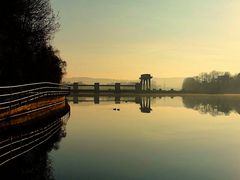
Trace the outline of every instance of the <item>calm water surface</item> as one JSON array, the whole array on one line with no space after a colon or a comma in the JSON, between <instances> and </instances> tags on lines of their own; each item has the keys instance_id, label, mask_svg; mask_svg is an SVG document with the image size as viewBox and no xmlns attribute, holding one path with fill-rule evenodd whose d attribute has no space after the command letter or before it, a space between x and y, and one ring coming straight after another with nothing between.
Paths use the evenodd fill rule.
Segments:
<instances>
[{"instance_id":1,"label":"calm water surface","mask_svg":"<svg viewBox=\"0 0 240 180\"><path fill-rule=\"evenodd\" d=\"M117 97L93 98L84 98L70 97L71 115L67 122L55 136L43 146L36 149L11 162L4 170L0 168L1 173L9 171L8 175L14 175L21 179L31 179L84 180L97 180L101 179L112 180L158 180L158 179L169 180L240 180L240 96L186 96L184 97L154 97L149 98L133 97L121 98Z\"/></svg>"},{"instance_id":2,"label":"calm water surface","mask_svg":"<svg viewBox=\"0 0 240 180\"><path fill-rule=\"evenodd\" d=\"M115 102L107 98L100 100L100 104L95 104L89 99L79 99L78 104L70 103L71 107L71 116L67 125L67 135L61 142L58 150L54 150L49 153L49 157L52 163L52 171L54 179L156 179L181 179L185 180L208 179L240 179L240 115L236 112L240 112L240 97L224 96L198 97L188 96L183 98L179 97L172 98L164 97L149 98L141 99L137 98L121 99L121 104L115 104ZM112 110L119 107L120 111Z\"/></svg>"}]
</instances>

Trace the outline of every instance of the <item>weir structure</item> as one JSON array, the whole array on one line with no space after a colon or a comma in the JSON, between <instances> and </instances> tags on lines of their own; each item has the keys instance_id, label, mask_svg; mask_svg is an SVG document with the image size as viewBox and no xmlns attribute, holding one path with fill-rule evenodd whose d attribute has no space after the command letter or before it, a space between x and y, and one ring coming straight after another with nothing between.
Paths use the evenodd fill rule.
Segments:
<instances>
[{"instance_id":1,"label":"weir structure","mask_svg":"<svg viewBox=\"0 0 240 180\"><path fill-rule=\"evenodd\" d=\"M96 94L101 93L113 93L117 94L124 93L133 93L150 92L151 90L151 80L153 77L149 74L142 74L139 79L140 79L140 82L125 84L118 83L110 84L100 84L99 82L92 84L81 84L77 82L76 82L72 84L68 84L69 87L71 87L71 92L76 95L76 94L81 93L92 93Z\"/></svg>"}]
</instances>

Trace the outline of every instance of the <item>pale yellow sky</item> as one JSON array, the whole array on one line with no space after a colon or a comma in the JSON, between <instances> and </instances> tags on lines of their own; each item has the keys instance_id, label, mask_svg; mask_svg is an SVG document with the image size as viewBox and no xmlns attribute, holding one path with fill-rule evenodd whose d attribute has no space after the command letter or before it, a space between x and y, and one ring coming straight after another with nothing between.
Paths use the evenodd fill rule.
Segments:
<instances>
[{"instance_id":1,"label":"pale yellow sky","mask_svg":"<svg viewBox=\"0 0 240 180\"><path fill-rule=\"evenodd\" d=\"M54 40L54 44L60 51L62 57L68 62L67 77L77 77L81 76L94 77L126 79L136 79L142 73L150 73L157 77L183 77L196 75L202 72L208 72L213 70L224 71L229 71L232 73L240 72L240 1L236 0L131 0L90 0L53 0L53 6L55 10L59 12L61 27Z\"/></svg>"}]
</instances>

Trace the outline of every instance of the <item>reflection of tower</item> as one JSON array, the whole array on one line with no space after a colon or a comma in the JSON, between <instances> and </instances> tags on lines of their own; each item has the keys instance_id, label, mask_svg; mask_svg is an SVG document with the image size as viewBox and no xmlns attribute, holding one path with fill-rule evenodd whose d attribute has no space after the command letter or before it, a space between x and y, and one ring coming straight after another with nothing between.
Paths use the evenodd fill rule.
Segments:
<instances>
[{"instance_id":1,"label":"reflection of tower","mask_svg":"<svg viewBox=\"0 0 240 180\"><path fill-rule=\"evenodd\" d=\"M151 98L149 97L142 97L141 100L140 105L140 109L142 113L151 113L152 109L151 108Z\"/></svg>"}]
</instances>

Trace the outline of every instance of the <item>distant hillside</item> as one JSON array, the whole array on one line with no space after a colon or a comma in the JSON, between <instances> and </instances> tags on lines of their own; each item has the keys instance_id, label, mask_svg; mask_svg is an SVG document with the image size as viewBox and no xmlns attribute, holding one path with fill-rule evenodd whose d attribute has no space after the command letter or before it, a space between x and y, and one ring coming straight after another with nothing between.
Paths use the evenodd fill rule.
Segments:
<instances>
[{"instance_id":1,"label":"distant hillside","mask_svg":"<svg viewBox=\"0 0 240 180\"><path fill-rule=\"evenodd\" d=\"M116 83L129 84L139 82L139 80L124 80L118 79L100 78L81 77L74 77L72 78L66 78L65 77L64 82L69 83L77 82L85 84L93 84L97 82L101 84L112 84ZM182 88L182 85L184 78L153 78L152 83L152 87L158 89L160 88L165 90L166 89L173 89L171 88L178 90Z\"/></svg>"}]
</instances>

